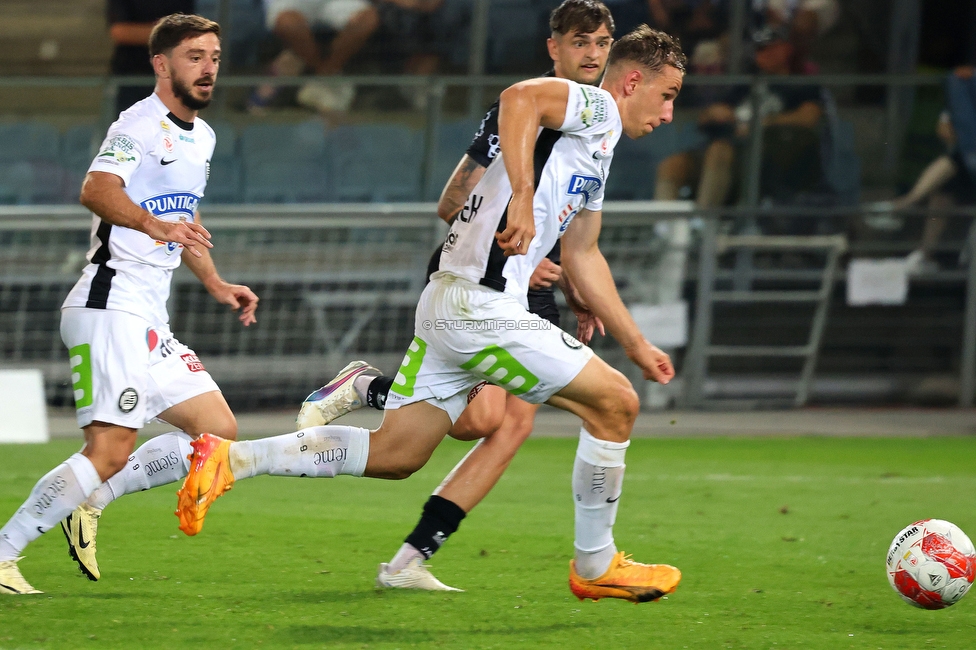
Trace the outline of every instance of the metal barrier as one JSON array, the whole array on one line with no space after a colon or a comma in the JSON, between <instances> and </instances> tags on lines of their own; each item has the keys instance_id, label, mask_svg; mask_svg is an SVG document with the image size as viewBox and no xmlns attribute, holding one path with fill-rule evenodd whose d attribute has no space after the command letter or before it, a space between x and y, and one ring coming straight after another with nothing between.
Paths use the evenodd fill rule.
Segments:
<instances>
[{"instance_id":1,"label":"metal barrier","mask_svg":"<svg viewBox=\"0 0 976 650\"><path fill-rule=\"evenodd\" d=\"M434 217L434 204L415 204L275 205L216 206L204 212L204 221L215 237L214 259L225 279L250 284L262 298L257 325L244 329L224 306L215 303L185 268L176 274L170 308L173 330L200 355L235 404L255 406L299 400L353 357L364 356L387 371L395 371L413 334L413 306L422 288L428 256L444 236L444 224ZM78 276L89 241L91 222L86 210L73 206L0 207L0 358L4 367L40 367L45 373L49 402L70 404L69 376L58 331L58 307ZM693 211L689 203L607 202L601 245L625 301L631 304L653 302L648 290L656 285L667 246L661 242L659 222L691 219L698 223L695 240L688 253L689 280L698 303L691 342L679 371L684 391L702 395L707 372L698 370L708 339L701 336L714 282L732 283L735 271L717 268L721 228L746 214L772 214L769 208L754 210ZM972 405L976 372L976 263L962 271L942 273L932 279L966 285L966 299L960 374L960 406ZM753 268L748 282L806 283L832 280L820 270ZM597 339L593 347L636 382L635 369L613 343ZM801 219L803 214L841 218L851 211L783 209L774 212ZM851 255L875 255L886 249L875 242L850 242ZM971 210L956 213L969 219L976 216Z\"/></svg>"}]
</instances>

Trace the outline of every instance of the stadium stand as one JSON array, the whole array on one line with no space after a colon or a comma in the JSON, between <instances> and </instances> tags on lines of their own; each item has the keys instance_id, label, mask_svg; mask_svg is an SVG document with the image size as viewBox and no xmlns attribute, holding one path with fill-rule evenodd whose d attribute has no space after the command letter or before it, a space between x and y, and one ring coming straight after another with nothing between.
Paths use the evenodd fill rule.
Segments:
<instances>
[{"instance_id":1,"label":"stadium stand","mask_svg":"<svg viewBox=\"0 0 976 650\"><path fill-rule=\"evenodd\" d=\"M419 163L423 153L422 132L403 126L370 124L338 127L328 134L328 153L333 183L331 195L333 201L410 201L419 200L421 171Z\"/></svg>"},{"instance_id":2,"label":"stadium stand","mask_svg":"<svg viewBox=\"0 0 976 650\"><path fill-rule=\"evenodd\" d=\"M245 128L241 140L241 152L243 160L244 180L243 198L246 202L263 203L327 201L329 196L330 182L326 157L326 133L322 122L311 120L297 124L256 124Z\"/></svg>"}]
</instances>

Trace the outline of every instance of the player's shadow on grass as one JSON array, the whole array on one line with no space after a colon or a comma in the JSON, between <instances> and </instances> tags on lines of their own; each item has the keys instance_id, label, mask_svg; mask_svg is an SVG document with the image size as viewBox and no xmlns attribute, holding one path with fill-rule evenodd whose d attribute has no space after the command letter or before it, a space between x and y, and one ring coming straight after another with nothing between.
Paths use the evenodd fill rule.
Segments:
<instances>
[{"instance_id":1,"label":"player's shadow on grass","mask_svg":"<svg viewBox=\"0 0 976 650\"><path fill-rule=\"evenodd\" d=\"M570 629L577 630L582 627L592 627L575 620L573 623L557 623L539 626L500 626L496 628L484 629L476 626L468 629L454 628L447 630L435 630L421 631L405 629L400 627L378 627L358 625L343 626L331 625L311 625L291 626L280 631L282 637L287 637L292 644L319 644L326 640L330 643L371 643L388 642L395 639L400 644L433 644L442 641L456 641L459 635L496 636L507 636L533 634L543 635Z\"/></svg>"}]
</instances>

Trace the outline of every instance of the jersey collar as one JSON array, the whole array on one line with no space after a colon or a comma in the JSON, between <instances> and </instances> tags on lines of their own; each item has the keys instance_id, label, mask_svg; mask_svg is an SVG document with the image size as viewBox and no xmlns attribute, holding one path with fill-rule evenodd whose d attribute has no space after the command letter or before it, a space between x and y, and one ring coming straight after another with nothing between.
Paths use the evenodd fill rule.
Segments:
<instances>
[{"instance_id":1,"label":"jersey collar","mask_svg":"<svg viewBox=\"0 0 976 650\"><path fill-rule=\"evenodd\" d=\"M192 131L194 128L194 123L185 121L174 115L165 105L155 92L151 95L155 101L163 111L166 111L166 118L174 123L178 127L185 131Z\"/></svg>"}]
</instances>

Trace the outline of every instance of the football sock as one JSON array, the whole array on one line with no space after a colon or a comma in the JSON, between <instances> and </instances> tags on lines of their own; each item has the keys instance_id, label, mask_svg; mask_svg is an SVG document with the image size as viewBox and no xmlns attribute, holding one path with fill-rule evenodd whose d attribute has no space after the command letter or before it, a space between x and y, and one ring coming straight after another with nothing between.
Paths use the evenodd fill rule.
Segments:
<instances>
[{"instance_id":1,"label":"football sock","mask_svg":"<svg viewBox=\"0 0 976 650\"><path fill-rule=\"evenodd\" d=\"M574 465L572 482L575 505L575 565L577 573L585 579L597 578L606 572L617 550L614 544L612 530L618 507L625 467L624 460L629 441L621 443L599 440L590 435L584 428L580 433L580 440Z\"/></svg>"},{"instance_id":2,"label":"football sock","mask_svg":"<svg viewBox=\"0 0 976 650\"><path fill-rule=\"evenodd\" d=\"M231 443L229 454L230 468L236 480L263 474L282 476L319 477L332 477L342 474L362 477L367 462L369 447L369 430L357 427L333 425L312 427L293 433L261 439Z\"/></svg>"},{"instance_id":3,"label":"football sock","mask_svg":"<svg viewBox=\"0 0 976 650\"><path fill-rule=\"evenodd\" d=\"M193 452L190 446L191 436L181 431L174 431L157 436L144 443L129 457L126 467L98 487L87 500L88 505L99 510L103 509L110 503L123 495L178 481L187 475L189 468L188 456Z\"/></svg>"},{"instance_id":4,"label":"football sock","mask_svg":"<svg viewBox=\"0 0 976 650\"><path fill-rule=\"evenodd\" d=\"M437 495L432 495L424 505L421 518L414 529L405 540L405 546L410 546L421 554L427 560L435 553L451 534L455 533L466 514L463 509L451 501ZM390 572L397 572L414 556L408 552L405 558L400 556L405 553L402 547L390 564Z\"/></svg>"},{"instance_id":5,"label":"football sock","mask_svg":"<svg viewBox=\"0 0 976 650\"><path fill-rule=\"evenodd\" d=\"M410 544L404 543L397 552L388 564L387 569L388 573L397 573L407 566L408 563L414 559L424 560L425 556Z\"/></svg>"},{"instance_id":6,"label":"football sock","mask_svg":"<svg viewBox=\"0 0 976 650\"><path fill-rule=\"evenodd\" d=\"M38 481L27 500L0 530L0 561L16 559L27 545L55 526L85 500L102 482L95 467L87 457L77 452Z\"/></svg>"},{"instance_id":7,"label":"football sock","mask_svg":"<svg viewBox=\"0 0 976 650\"><path fill-rule=\"evenodd\" d=\"M372 408L379 410L384 410L387 397L392 385L394 381L394 377L380 376L376 377L370 376L366 376L371 380L365 392L365 403ZM362 393L354 382L357 392ZM355 380L359 381L360 377Z\"/></svg>"}]
</instances>

